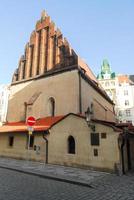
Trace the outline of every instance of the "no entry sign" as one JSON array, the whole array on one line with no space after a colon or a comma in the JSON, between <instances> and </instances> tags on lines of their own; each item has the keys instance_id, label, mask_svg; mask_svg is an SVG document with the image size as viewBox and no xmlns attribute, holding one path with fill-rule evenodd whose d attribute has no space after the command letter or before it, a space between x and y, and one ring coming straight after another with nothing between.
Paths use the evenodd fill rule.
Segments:
<instances>
[{"instance_id":1,"label":"no entry sign","mask_svg":"<svg viewBox=\"0 0 134 200\"><path fill-rule=\"evenodd\" d=\"M31 116L27 118L27 125L30 126L34 126L35 122L36 124L36 119L32 116Z\"/></svg>"}]
</instances>

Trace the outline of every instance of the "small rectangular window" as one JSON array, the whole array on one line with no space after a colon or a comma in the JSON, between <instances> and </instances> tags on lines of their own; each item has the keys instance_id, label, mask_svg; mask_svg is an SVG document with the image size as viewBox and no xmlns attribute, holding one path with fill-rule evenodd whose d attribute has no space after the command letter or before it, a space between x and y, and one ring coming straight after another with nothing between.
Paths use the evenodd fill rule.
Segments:
<instances>
[{"instance_id":1,"label":"small rectangular window","mask_svg":"<svg viewBox=\"0 0 134 200\"><path fill-rule=\"evenodd\" d=\"M124 90L124 96L128 95L128 90Z\"/></svg>"},{"instance_id":2,"label":"small rectangular window","mask_svg":"<svg viewBox=\"0 0 134 200\"><path fill-rule=\"evenodd\" d=\"M125 100L125 105L129 105L129 101L127 100Z\"/></svg>"},{"instance_id":3,"label":"small rectangular window","mask_svg":"<svg viewBox=\"0 0 134 200\"><path fill-rule=\"evenodd\" d=\"M94 156L98 156L98 149L94 149Z\"/></svg>"},{"instance_id":4,"label":"small rectangular window","mask_svg":"<svg viewBox=\"0 0 134 200\"><path fill-rule=\"evenodd\" d=\"M105 133L101 133L101 137L102 139L106 139L106 133L104 132Z\"/></svg>"},{"instance_id":5,"label":"small rectangular window","mask_svg":"<svg viewBox=\"0 0 134 200\"><path fill-rule=\"evenodd\" d=\"M34 136L32 134L30 137L30 146L29 144L30 148L33 148L34 144Z\"/></svg>"},{"instance_id":6,"label":"small rectangular window","mask_svg":"<svg viewBox=\"0 0 134 200\"><path fill-rule=\"evenodd\" d=\"M109 82L105 82L105 86L109 86Z\"/></svg>"},{"instance_id":7,"label":"small rectangular window","mask_svg":"<svg viewBox=\"0 0 134 200\"><path fill-rule=\"evenodd\" d=\"M97 145L98 146L100 144L99 139L99 133L91 133L91 145Z\"/></svg>"},{"instance_id":8,"label":"small rectangular window","mask_svg":"<svg viewBox=\"0 0 134 200\"><path fill-rule=\"evenodd\" d=\"M14 141L14 136L9 136L9 138L8 143L9 147L13 147Z\"/></svg>"},{"instance_id":9,"label":"small rectangular window","mask_svg":"<svg viewBox=\"0 0 134 200\"><path fill-rule=\"evenodd\" d=\"M124 111L120 110L119 109L118 116L123 116L123 112Z\"/></svg>"},{"instance_id":10,"label":"small rectangular window","mask_svg":"<svg viewBox=\"0 0 134 200\"><path fill-rule=\"evenodd\" d=\"M115 86L115 82L113 81L111 81L111 85L114 86Z\"/></svg>"},{"instance_id":11,"label":"small rectangular window","mask_svg":"<svg viewBox=\"0 0 134 200\"><path fill-rule=\"evenodd\" d=\"M128 108L128 110L126 110L126 116L131 116L131 112Z\"/></svg>"}]
</instances>

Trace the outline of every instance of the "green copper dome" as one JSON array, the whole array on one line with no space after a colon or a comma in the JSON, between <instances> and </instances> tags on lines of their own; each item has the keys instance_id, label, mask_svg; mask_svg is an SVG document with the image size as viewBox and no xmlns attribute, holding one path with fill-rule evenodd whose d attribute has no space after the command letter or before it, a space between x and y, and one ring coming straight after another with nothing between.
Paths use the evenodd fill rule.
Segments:
<instances>
[{"instance_id":1,"label":"green copper dome","mask_svg":"<svg viewBox=\"0 0 134 200\"><path fill-rule=\"evenodd\" d=\"M114 79L116 75L115 76L115 72L111 72L110 64L109 63L107 59L104 59L101 66L101 72L98 74L97 79L101 80L102 79L108 79L108 77L112 79Z\"/></svg>"},{"instance_id":2,"label":"green copper dome","mask_svg":"<svg viewBox=\"0 0 134 200\"><path fill-rule=\"evenodd\" d=\"M111 71L110 66L107 59L105 59L104 58L103 63L101 67L101 70L104 74L109 73L110 75Z\"/></svg>"}]
</instances>

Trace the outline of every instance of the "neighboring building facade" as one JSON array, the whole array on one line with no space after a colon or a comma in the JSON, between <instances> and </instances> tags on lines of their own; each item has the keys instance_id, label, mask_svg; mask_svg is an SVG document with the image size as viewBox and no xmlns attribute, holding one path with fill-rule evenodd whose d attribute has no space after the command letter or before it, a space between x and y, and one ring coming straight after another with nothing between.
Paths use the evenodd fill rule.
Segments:
<instances>
[{"instance_id":1,"label":"neighboring building facade","mask_svg":"<svg viewBox=\"0 0 134 200\"><path fill-rule=\"evenodd\" d=\"M130 76L124 75L118 75L118 79L117 96L117 102L116 106L117 116L120 122L132 122L134 125L134 84L129 77Z\"/></svg>"},{"instance_id":2,"label":"neighboring building facade","mask_svg":"<svg viewBox=\"0 0 134 200\"><path fill-rule=\"evenodd\" d=\"M119 122L132 122L134 125L134 79L132 75L131 76L125 75L115 75L115 73L112 73L110 67L110 66L107 60L104 60L102 65L100 74L97 77L99 82L104 89L107 93L108 95L115 104L115 109L116 117Z\"/></svg>"},{"instance_id":3,"label":"neighboring building facade","mask_svg":"<svg viewBox=\"0 0 134 200\"><path fill-rule=\"evenodd\" d=\"M10 90L10 89L9 85L0 85L0 123L1 125L6 122L7 115L8 101Z\"/></svg>"}]
</instances>

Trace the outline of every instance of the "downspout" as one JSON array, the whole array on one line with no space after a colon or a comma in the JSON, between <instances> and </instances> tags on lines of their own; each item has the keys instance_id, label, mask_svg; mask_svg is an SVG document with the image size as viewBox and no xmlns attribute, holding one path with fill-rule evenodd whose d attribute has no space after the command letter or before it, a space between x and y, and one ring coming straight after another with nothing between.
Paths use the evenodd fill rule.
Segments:
<instances>
[{"instance_id":1,"label":"downspout","mask_svg":"<svg viewBox=\"0 0 134 200\"><path fill-rule=\"evenodd\" d=\"M122 139L118 138L118 145L121 152L121 159L122 169L122 173L125 174L125 170L124 161L124 149L125 141L124 136L121 136L121 138ZM121 144L120 142L121 141Z\"/></svg>"},{"instance_id":2,"label":"downspout","mask_svg":"<svg viewBox=\"0 0 134 200\"><path fill-rule=\"evenodd\" d=\"M121 145L121 149L122 163L122 173L125 174L125 170L124 161L124 150L125 140L124 137Z\"/></svg>"},{"instance_id":3,"label":"downspout","mask_svg":"<svg viewBox=\"0 0 134 200\"><path fill-rule=\"evenodd\" d=\"M82 94L81 89L82 91L81 86L81 78L80 71L78 71L79 81L79 112L81 115L82 111Z\"/></svg>"},{"instance_id":4,"label":"downspout","mask_svg":"<svg viewBox=\"0 0 134 200\"><path fill-rule=\"evenodd\" d=\"M45 140L46 144L46 155L45 164L48 164L48 139L44 136L49 133L47 129L47 131L43 132L43 139Z\"/></svg>"},{"instance_id":5,"label":"downspout","mask_svg":"<svg viewBox=\"0 0 134 200\"><path fill-rule=\"evenodd\" d=\"M25 105L24 112L24 118L26 121L27 113L27 105L28 107L27 102L24 102L24 107Z\"/></svg>"}]
</instances>

